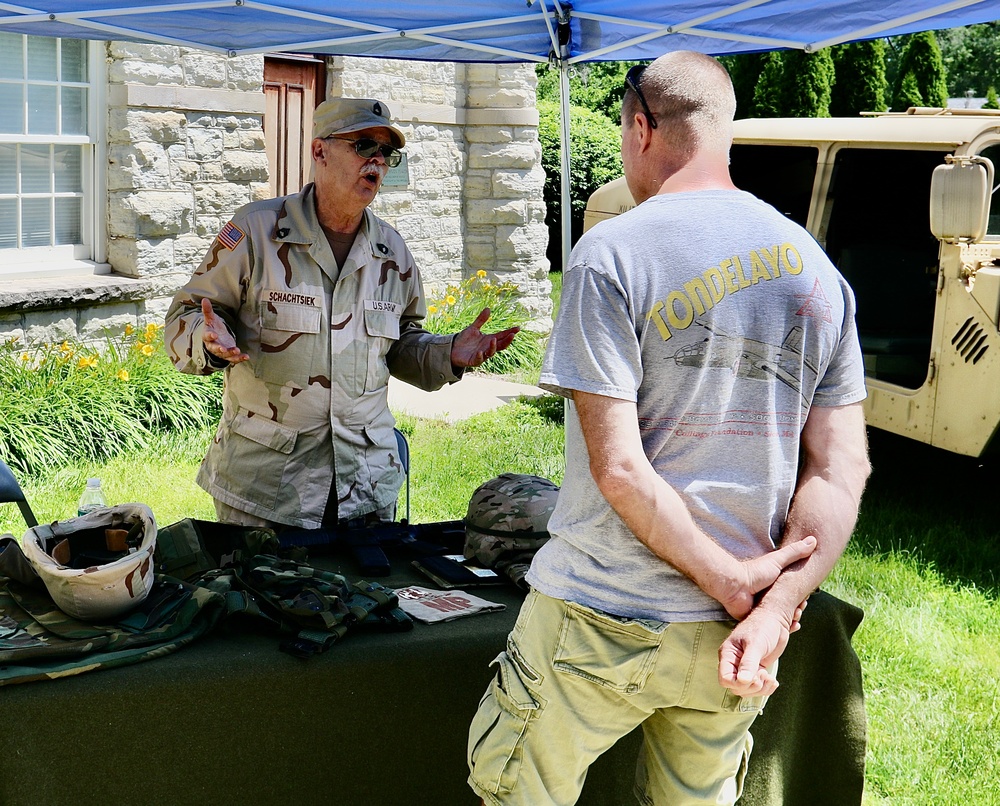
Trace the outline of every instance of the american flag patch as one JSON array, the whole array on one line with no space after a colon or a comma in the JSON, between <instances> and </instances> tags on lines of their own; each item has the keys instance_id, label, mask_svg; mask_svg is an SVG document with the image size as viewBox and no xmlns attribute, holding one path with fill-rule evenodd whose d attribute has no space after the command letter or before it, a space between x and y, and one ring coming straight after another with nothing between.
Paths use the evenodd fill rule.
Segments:
<instances>
[{"instance_id":1,"label":"american flag patch","mask_svg":"<svg viewBox=\"0 0 1000 806\"><path fill-rule=\"evenodd\" d=\"M219 241L225 246L231 250L235 249L245 236L244 232L230 221L223 228L217 236Z\"/></svg>"}]
</instances>

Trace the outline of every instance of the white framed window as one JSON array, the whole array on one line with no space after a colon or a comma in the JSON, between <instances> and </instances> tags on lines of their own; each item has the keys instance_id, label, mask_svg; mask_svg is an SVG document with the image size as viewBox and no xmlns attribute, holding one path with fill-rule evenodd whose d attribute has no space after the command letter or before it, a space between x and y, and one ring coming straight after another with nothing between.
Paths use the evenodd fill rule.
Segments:
<instances>
[{"instance_id":1,"label":"white framed window","mask_svg":"<svg viewBox=\"0 0 1000 806\"><path fill-rule=\"evenodd\" d=\"M30 36L0 31L0 280L17 275L36 276L109 272L105 260L105 171L97 168L106 164L105 49L103 42Z\"/></svg>"}]
</instances>

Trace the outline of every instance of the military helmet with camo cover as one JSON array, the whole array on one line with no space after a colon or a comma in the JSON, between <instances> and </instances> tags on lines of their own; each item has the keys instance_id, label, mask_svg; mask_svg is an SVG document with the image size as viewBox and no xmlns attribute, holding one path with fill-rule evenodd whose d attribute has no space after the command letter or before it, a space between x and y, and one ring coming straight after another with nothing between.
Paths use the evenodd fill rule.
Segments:
<instances>
[{"instance_id":1,"label":"military helmet with camo cover","mask_svg":"<svg viewBox=\"0 0 1000 806\"><path fill-rule=\"evenodd\" d=\"M486 567L496 567L499 562L528 559L550 537L546 527L556 503L559 487L548 479L530 474L504 473L482 484L472 495L464 522L466 531L464 554L467 559L475 558Z\"/></svg>"}]
</instances>

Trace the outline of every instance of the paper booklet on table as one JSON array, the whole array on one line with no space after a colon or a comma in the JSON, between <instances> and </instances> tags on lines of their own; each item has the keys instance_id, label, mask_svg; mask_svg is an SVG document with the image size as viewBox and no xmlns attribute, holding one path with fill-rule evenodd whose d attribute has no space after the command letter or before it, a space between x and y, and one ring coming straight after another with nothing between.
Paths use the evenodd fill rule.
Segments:
<instances>
[{"instance_id":1,"label":"paper booklet on table","mask_svg":"<svg viewBox=\"0 0 1000 806\"><path fill-rule=\"evenodd\" d=\"M413 618L426 623L438 623L481 613L497 611L505 609L505 604L488 601L461 590L438 591L415 586L395 590L401 609Z\"/></svg>"},{"instance_id":2,"label":"paper booklet on table","mask_svg":"<svg viewBox=\"0 0 1000 806\"><path fill-rule=\"evenodd\" d=\"M508 583L508 578L490 569L469 563L462 554L456 555L438 555L422 557L412 562L413 566L438 585L446 589L475 587Z\"/></svg>"}]
</instances>

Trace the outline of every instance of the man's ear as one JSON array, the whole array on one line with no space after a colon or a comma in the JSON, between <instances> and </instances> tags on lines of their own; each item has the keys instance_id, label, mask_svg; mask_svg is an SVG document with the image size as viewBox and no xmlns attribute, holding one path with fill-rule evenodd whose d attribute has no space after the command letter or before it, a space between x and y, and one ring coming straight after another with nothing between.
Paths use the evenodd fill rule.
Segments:
<instances>
[{"instance_id":1,"label":"man's ear","mask_svg":"<svg viewBox=\"0 0 1000 806\"><path fill-rule=\"evenodd\" d=\"M319 138L314 138L311 143L311 155L313 159L317 161L325 158L326 141Z\"/></svg>"},{"instance_id":2,"label":"man's ear","mask_svg":"<svg viewBox=\"0 0 1000 806\"><path fill-rule=\"evenodd\" d=\"M641 153L647 150L651 145L653 134L653 130L649 125L648 119L644 113L640 112L634 116L633 125L637 130L636 134L638 150Z\"/></svg>"}]
</instances>

